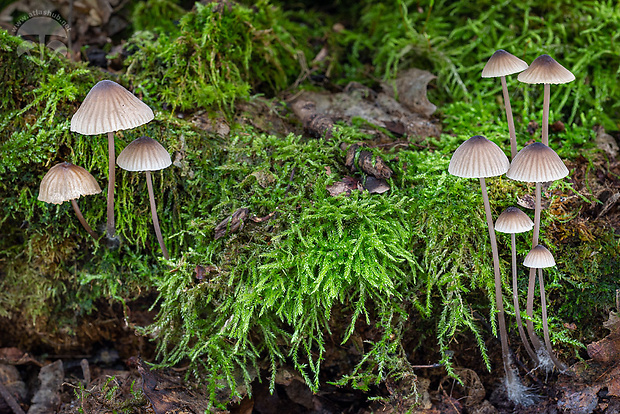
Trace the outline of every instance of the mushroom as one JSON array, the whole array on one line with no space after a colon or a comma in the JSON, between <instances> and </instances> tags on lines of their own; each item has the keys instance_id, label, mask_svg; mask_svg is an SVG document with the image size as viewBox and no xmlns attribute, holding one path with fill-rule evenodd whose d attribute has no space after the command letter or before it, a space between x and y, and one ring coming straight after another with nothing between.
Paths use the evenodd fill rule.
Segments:
<instances>
[{"instance_id":1,"label":"mushroom","mask_svg":"<svg viewBox=\"0 0 620 414\"><path fill-rule=\"evenodd\" d=\"M556 264L553 256L546 247L539 244L532 249L525 258L523 263L523 265L532 269L538 269L539 282L541 299L543 330L546 348L555 365L562 371L566 370L566 365L561 362L555 356L550 341L547 317L544 282L543 279L543 273L542 269L554 266Z\"/></svg>"},{"instance_id":2,"label":"mushroom","mask_svg":"<svg viewBox=\"0 0 620 414\"><path fill-rule=\"evenodd\" d=\"M526 70L528 66L526 62L502 49L498 49L490 58L483 69L481 77L488 78L500 77L503 92L503 96L511 144L511 159L514 158L517 152L516 135L511 106L506 81L506 76Z\"/></svg>"},{"instance_id":3,"label":"mushroom","mask_svg":"<svg viewBox=\"0 0 620 414\"><path fill-rule=\"evenodd\" d=\"M520 181L536 183L535 198L535 210L534 229L532 241L532 247L538 245L540 226L541 202L541 183L558 180L563 178L569 174L568 170L558 155L550 148L544 144L540 143L533 143L522 149L512 161L510 168L506 174L508 178ZM535 273L534 269L530 269L526 312L529 318L526 325L534 348L539 352L543 349L539 340L534 333L532 318L533 314L534 287L535 285Z\"/></svg>"},{"instance_id":4,"label":"mushroom","mask_svg":"<svg viewBox=\"0 0 620 414\"><path fill-rule=\"evenodd\" d=\"M483 136L474 136L466 141L457 148L450 161L448 172L453 175L465 178L479 178L480 182L493 257L496 305L498 310L498 321L502 351L502 355L507 382L512 384L518 381L510 365L510 357L505 320L505 316L502 297L502 290L498 251L485 180L486 177L500 176L508 170L510 164L507 157L497 145Z\"/></svg>"},{"instance_id":5,"label":"mushroom","mask_svg":"<svg viewBox=\"0 0 620 414\"><path fill-rule=\"evenodd\" d=\"M543 108L542 129L542 143L548 146L548 137L550 93L550 84L558 84L567 83L575 80L575 76L569 71L548 55L544 54L535 59L528 68L518 75L518 80L525 83L534 84L544 84Z\"/></svg>"},{"instance_id":6,"label":"mushroom","mask_svg":"<svg viewBox=\"0 0 620 414\"><path fill-rule=\"evenodd\" d=\"M168 261L169 255L164 243L158 219L151 176L151 171L156 171L166 168L172 164L170 156L164 147L152 138L144 136L131 142L118 156L117 163L120 168L129 171L145 171L154 229L164 257Z\"/></svg>"},{"instance_id":7,"label":"mushroom","mask_svg":"<svg viewBox=\"0 0 620 414\"><path fill-rule=\"evenodd\" d=\"M511 234L512 275L513 301L519 334L526 349L533 361L538 362L538 358L528 341L522 323L519 303L517 277L518 273L517 268L516 245L516 234L531 231L534 225L531 219L522 211L516 207L509 207L502 212L495 222L495 230L499 232Z\"/></svg>"},{"instance_id":8,"label":"mushroom","mask_svg":"<svg viewBox=\"0 0 620 414\"><path fill-rule=\"evenodd\" d=\"M57 204L61 204L66 201L70 201L78 219L84 228L93 238L98 239L95 233L85 220L80 210L76 201L80 196L97 194L101 192L101 189L94 177L83 168L67 162L63 162L54 166L46 173L41 182L39 191L38 200L48 203Z\"/></svg>"},{"instance_id":9,"label":"mushroom","mask_svg":"<svg viewBox=\"0 0 620 414\"><path fill-rule=\"evenodd\" d=\"M108 133L109 171L109 181L107 195L107 213L106 236L111 243L115 238L114 201L115 171L115 156L114 135L115 131L130 129L150 122L154 117L153 110L121 85L109 80L101 80L89 92L76 113L72 117L70 130L85 135L95 135Z\"/></svg>"}]
</instances>

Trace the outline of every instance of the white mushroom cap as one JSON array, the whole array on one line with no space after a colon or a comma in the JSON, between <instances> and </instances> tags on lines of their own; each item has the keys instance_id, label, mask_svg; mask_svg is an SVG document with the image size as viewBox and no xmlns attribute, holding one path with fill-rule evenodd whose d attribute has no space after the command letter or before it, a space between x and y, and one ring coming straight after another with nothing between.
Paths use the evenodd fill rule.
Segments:
<instances>
[{"instance_id":1,"label":"white mushroom cap","mask_svg":"<svg viewBox=\"0 0 620 414\"><path fill-rule=\"evenodd\" d=\"M41 182L39 191L38 200L54 204L60 204L66 201L77 199L81 196L101 193L101 189L94 177L87 171L83 168L67 162L63 162L52 167L45 175Z\"/></svg>"},{"instance_id":2,"label":"white mushroom cap","mask_svg":"<svg viewBox=\"0 0 620 414\"><path fill-rule=\"evenodd\" d=\"M575 76L569 71L548 55L544 54L535 59L527 69L518 75L518 80L525 83L534 84L558 84L567 83L575 80Z\"/></svg>"},{"instance_id":3,"label":"white mushroom cap","mask_svg":"<svg viewBox=\"0 0 620 414\"><path fill-rule=\"evenodd\" d=\"M89 92L76 113L72 116L70 130L85 135L93 135L129 129L142 125L151 121L154 117L153 110L121 85L109 80L104 80L97 83Z\"/></svg>"},{"instance_id":4,"label":"white mushroom cap","mask_svg":"<svg viewBox=\"0 0 620 414\"><path fill-rule=\"evenodd\" d=\"M483 136L474 136L466 141L457 148L452 157L449 165L448 172L453 175L465 178L478 178L498 176L503 174L508 170L510 163L507 157L497 145Z\"/></svg>"},{"instance_id":5,"label":"white mushroom cap","mask_svg":"<svg viewBox=\"0 0 620 414\"><path fill-rule=\"evenodd\" d=\"M525 267L536 268L545 268L555 266L555 261L553 256L549 250L545 247L539 244L532 249L525 258L523 263Z\"/></svg>"},{"instance_id":6,"label":"white mushroom cap","mask_svg":"<svg viewBox=\"0 0 620 414\"><path fill-rule=\"evenodd\" d=\"M499 49L490 57L482 71L482 78L489 78L505 76L520 72L528 68L528 64L526 62L519 58L502 49Z\"/></svg>"},{"instance_id":7,"label":"white mushroom cap","mask_svg":"<svg viewBox=\"0 0 620 414\"><path fill-rule=\"evenodd\" d=\"M534 224L530 218L523 211L516 207L509 207L503 211L497 219L495 225L495 230L499 232L513 234L526 232L532 230L534 226Z\"/></svg>"},{"instance_id":8,"label":"white mushroom cap","mask_svg":"<svg viewBox=\"0 0 620 414\"><path fill-rule=\"evenodd\" d=\"M540 142L536 142L525 147L518 152L511 164L506 176L511 179L527 182L548 182L558 180L567 176L569 172L567 168L555 151Z\"/></svg>"},{"instance_id":9,"label":"white mushroom cap","mask_svg":"<svg viewBox=\"0 0 620 414\"><path fill-rule=\"evenodd\" d=\"M166 168L172 164L170 155L162 145L153 139L145 136L143 136L131 142L119 155L117 159L117 163L120 168L129 171L154 171Z\"/></svg>"}]
</instances>

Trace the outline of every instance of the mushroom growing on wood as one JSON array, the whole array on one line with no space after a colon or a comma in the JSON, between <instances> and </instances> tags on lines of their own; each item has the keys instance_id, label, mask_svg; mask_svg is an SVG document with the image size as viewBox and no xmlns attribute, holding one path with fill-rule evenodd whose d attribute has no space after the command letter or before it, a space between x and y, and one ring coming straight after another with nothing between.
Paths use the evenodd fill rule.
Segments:
<instances>
[{"instance_id":1,"label":"mushroom growing on wood","mask_svg":"<svg viewBox=\"0 0 620 414\"><path fill-rule=\"evenodd\" d=\"M559 156L549 147L541 143L533 143L522 149L517 155L512 162L510 168L506 174L508 178L520 181L536 183L535 198L535 212L534 229L532 241L532 247L538 245L540 226L541 204L541 183L553 181L561 179L567 176L569 172ZM534 333L532 318L533 314L533 307L535 280L535 271L532 267L529 274L528 294L526 312L530 318L527 322L528 332L533 345L537 352L542 352L542 346L539 340ZM550 354L555 365L558 366L563 365Z\"/></svg>"},{"instance_id":2,"label":"mushroom growing on wood","mask_svg":"<svg viewBox=\"0 0 620 414\"><path fill-rule=\"evenodd\" d=\"M513 301L519 334L526 349L533 361L538 362L538 358L536 354L529 343L523 327L520 312L518 293L517 275L516 238L516 234L526 232L533 229L534 224L530 218L522 211L515 207L509 207L502 212L495 222L495 230L503 233L507 233L511 235L512 274Z\"/></svg>"},{"instance_id":3,"label":"mushroom growing on wood","mask_svg":"<svg viewBox=\"0 0 620 414\"><path fill-rule=\"evenodd\" d=\"M554 354L550 341L547 317L545 293L543 274L543 268L555 266L555 261L553 256L548 249L541 245L537 245L531 250L525 258L523 263L523 265L532 269L538 269L539 282L541 299L543 330L546 348L555 365L562 371L566 370L566 365L560 362Z\"/></svg>"},{"instance_id":4,"label":"mushroom growing on wood","mask_svg":"<svg viewBox=\"0 0 620 414\"><path fill-rule=\"evenodd\" d=\"M548 146L548 137L550 94L550 84L558 84L567 83L575 80L575 76L569 71L548 55L544 54L535 59L528 68L518 75L518 81L531 84L544 84L543 108L542 129L542 143Z\"/></svg>"},{"instance_id":5,"label":"mushroom growing on wood","mask_svg":"<svg viewBox=\"0 0 620 414\"><path fill-rule=\"evenodd\" d=\"M527 63L506 51L500 48L493 54L484 67L481 75L483 78L500 77L502 88L506 115L510 138L511 148L511 159L513 159L517 153L516 134L512 112L506 81L506 76L526 70L528 67Z\"/></svg>"},{"instance_id":6,"label":"mushroom growing on wood","mask_svg":"<svg viewBox=\"0 0 620 414\"><path fill-rule=\"evenodd\" d=\"M130 143L118 156L117 163L120 168L129 171L145 171L154 229L164 257L168 261L169 255L163 240L156 210L154 194L151 176L150 172L166 168L172 164L170 156L163 146L153 139L145 136L143 136Z\"/></svg>"},{"instance_id":7,"label":"mushroom growing on wood","mask_svg":"<svg viewBox=\"0 0 620 414\"><path fill-rule=\"evenodd\" d=\"M85 135L95 135L108 133L109 171L109 181L107 195L107 216L106 235L109 241L113 241L115 237L114 202L115 168L114 131L130 129L150 122L154 117L153 111L139 99L121 85L109 80L101 80L89 92L76 113L72 117L70 130Z\"/></svg>"},{"instance_id":8,"label":"mushroom growing on wood","mask_svg":"<svg viewBox=\"0 0 620 414\"><path fill-rule=\"evenodd\" d=\"M76 201L80 196L97 194L101 192L101 189L94 177L83 168L67 162L63 162L52 167L43 178L40 185L38 200L54 204L60 204L66 201L70 201L78 219L84 228L93 238L97 239L97 236L85 220L80 210Z\"/></svg>"},{"instance_id":9,"label":"mushroom growing on wood","mask_svg":"<svg viewBox=\"0 0 620 414\"><path fill-rule=\"evenodd\" d=\"M508 384L514 384L520 381L511 367L504 311L501 278L499 264L499 257L490 206L486 187L485 178L503 175L508 169L510 165L508 158L496 144L482 136L474 136L460 145L454 153L449 164L448 172L453 175L465 178L479 178L482 192L489 235L492 250L495 280L495 295L498 312L498 321L504 368L506 373L506 380Z\"/></svg>"}]
</instances>

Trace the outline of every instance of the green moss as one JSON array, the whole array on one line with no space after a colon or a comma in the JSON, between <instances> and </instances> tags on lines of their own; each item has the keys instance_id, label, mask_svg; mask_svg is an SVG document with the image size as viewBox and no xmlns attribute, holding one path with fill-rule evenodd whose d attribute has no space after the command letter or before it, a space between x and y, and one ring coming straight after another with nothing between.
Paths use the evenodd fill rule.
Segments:
<instances>
[{"instance_id":1,"label":"green moss","mask_svg":"<svg viewBox=\"0 0 620 414\"><path fill-rule=\"evenodd\" d=\"M221 108L231 113L236 100L249 97L251 91L277 92L288 86L301 72L300 60L310 56L306 38L311 34L288 22L286 13L262 0L251 8L233 3L196 4L196 10L188 13L180 20L178 32L162 33L156 38L149 34L139 33L130 41L138 50L129 60L127 73L135 82L139 82L153 101L184 110L200 108Z\"/></svg>"},{"instance_id":2,"label":"green moss","mask_svg":"<svg viewBox=\"0 0 620 414\"><path fill-rule=\"evenodd\" d=\"M65 159L87 168L104 187L107 180L106 139L69 133L69 119L101 73L45 54L46 61L15 54L19 41L0 31L0 70L7 87L2 89L0 184L0 315L11 317L20 314L32 325L61 319L69 331L103 300L123 304L147 291L159 291L157 322L140 330L157 340L161 365L189 361L192 372L208 384L214 402L220 387L235 395L237 386L265 367L274 374L283 362L292 363L315 391L320 387L326 350L332 343L350 345L359 338L364 344L350 371L333 381L363 389L410 371L405 345L422 343L441 352L435 357L450 369L450 349L457 334L477 339L481 356L490 365L476 312L495 322L491 257L478 182L452 177L446 171L452 151L471 135L483 134L505 147L502 107L493 99L500 92L496 83L477 79L483 63L472 62L498 46L513 47L527 34L494 25L489 36L473 38L482 19L461 2L442 10L438 2L418 13L411 4L397 3L398 8L366 4L358 25L339 35L330 33L327 41L339 53L350 47L357 53L333 65L350 79L359 78L364 67L373 62L379 75L391 76L421 53L440 75L440 89L471 100L442 106L447 134L429 141L429 150L403 149L380 153L394 171L388 194L353 193L352 197L329 197L325 187L350 174L343 166L344 153L337 144L369 139L354 126L337 126L332 142L291 135L275 136L231 122L232 133L225 137L212 136L165 111L156 111L155 122L117 134L117 152L143 133L160 141L173 155L175 166L154 175L157 204L164 238L174 260L163 264L152 228L143 174L118 171L116 217L123 245L114 252L87 237L67 204L53 207L36 200L39 181L50 166ZM313 58L307 37L330 30L318 27L313 13L308 19L316 26L298 28L286 18L294 15L262 2L254 9L221 3L198 7L183 17L175 33L137 33L132 41L137 50L122 81L156 109L167 104L180 109L221 107L233 114L234 103L258 91L282 91L302 73L297 58ZM552 335L564 354L577 348L580 337L591 337L594 328L587 326L593 311L601 318L606 307L613 306L612 291L617 288L618 240L609 230L597 230L593 239L586 232L557 245L558 270L548 272ZM616 94L614 72L602 72L589 91L581 83L556 89L554 115L567 120L567 131L550 137L562 156L571 157L591 147L590 115L599 112L592 99ZM488 180L494 216L516 201L528 186L499 178ZM524 145L526 119L538 119L539 97L521 90L513 103L522 121L518 123L519 141ZM99 232L105 219L105 195L80 198L79 202L88 222ZM251 211L241 230L214 241L214 227L241 206ZM577 223L562 221L547 210L543 212L543 242L552 245L559 226L574 232ZM590 64L577 65L573 52L584 46L577 42L555 50L583 76L597 70ZM516 14L540 15L547 10L512 5L504 12L491 5L499 23ZM507 238L499 236L505 292L509 292ZM529 37L541 36L541 20L532 18ZM592 13L591 34L604 10L605 3ZM583 324L577 333L563 328L564 320ZM528 46L528 56L556 43ZM530 243L521 237L517 249L522 256ZM603 45L604 36L590 35L590 42ZM513 310L508 294L504 303L509 315Z\"/></svg>"}]
</instances>

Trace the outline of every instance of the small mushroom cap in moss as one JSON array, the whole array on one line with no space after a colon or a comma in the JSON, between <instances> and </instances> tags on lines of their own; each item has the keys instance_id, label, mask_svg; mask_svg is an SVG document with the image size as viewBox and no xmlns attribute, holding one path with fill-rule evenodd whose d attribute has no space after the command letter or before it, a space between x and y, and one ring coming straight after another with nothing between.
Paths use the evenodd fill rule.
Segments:
<instances>
[{"instance_id":1,"label":"small mushroom cap in moss","mask_svg":"<svg viewBox=\"0 0 620 414\"><path fill-rule=\"evenodd\" d=\"M558 84L567 83L575 80L575 76L569 71L548 55L544 54L535 59L526 70L525 70L518 75L518 80L525 83L534 84Z\"/></svg>"},{"instance_id":2,"label":"small mushroom cap in moss","mask_svg":"<svg viewBox=\"0 0 620 414\"><path fill-rule=\"evenodd\" d=\"M449 173L456 176L466 178L482 178L502 175L508 170L510 163L507 157L497 145L483 136L474 136L463 143L456 149L451 159L448 169Z\"/></svg>"},{"instance_id":3,"label":"small mushroom cap in moss","mask_svg":"<svg viewBox=\"0 0 620 414\"><path fill-rule=\"evenodd\" d=\"M513 234L521 233L533 230L534 224L527 214L526 215L523 211L516 207L509 207L503 211L497 219L495 225L495 230L499 232Z\"/></svg>"},{"instance_id":4,"label":"small mushroom cap in moss","mask_svg":"<svg viewBox=\"0 0 620 414\"><path fill-rule=\"evenodd\" d=\"M120 168L129 171L154 171L166 168L172 164L170 156L166 149L159 143L150 137L144 136L131 142L119 155L117 159L117 163Z\"/></svg>"},{"instance_id":5,"label":"small mushroom cap in moss","mask_svg":"<svg viewBox=\"0 0 620 414\"><path fill-rule=\"evenodd\" d=\"M94 177L87 171L83 168L67 162L63 162L52 167L46 174L41 182L39 191L38 200L54 204L60 204L66 201L77 199L81 196L101 193L101 189Z\"/></svg>"},{"instance_id":6,"label":"small mushroom cap in moss","mask_svg":"<svg viewBox=\"0 0 620 414\"><path fill-rule=\"evenodd\" d=\"M489 59L482 71L482 78L490 78L506 76L526 70L529 66L526 62L519 58L502 49L498 49Z\"/></svg>"},{"instance_id":7,"label":"small mushroom cap in moss","mask_svg":"<svg viewBox=\"0 0 620 414\"><path fill-rule=\"evenodd\" d=\"M554 266L556 264L553 256L549 250L545 247L539 244L532 249L525 258L523 263L525 267L534 268L546 268Z\"/></svg>"},{"instance_id":8,"label":"small mushroom cap in moss","mask_svg":"<svg viewBox=\"0 0 620 414\"><path fill-rule=\"evenodd\" d=\"M508 178L525 182L548 182L558 180L567 176L569 172L567 168L555 151L540 142L536 142L525 147L519 151L513 160L507 173L506 174Z\"/></svg>"},{"instance_id":9,"label":"small mushroom cap in moss","mask_svg":"<svg viewBox=\"0 0 620 414\"><path fill-rule=\"evenodd\" d=\"M130 129L150 122L154 117L153 111L142 101L122 86L110 80L101 80L89 92L76 113L72 117L70 130L85 135L94 135L122 130Z\"/></svg>"}]
</instances>

